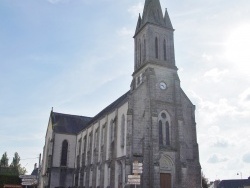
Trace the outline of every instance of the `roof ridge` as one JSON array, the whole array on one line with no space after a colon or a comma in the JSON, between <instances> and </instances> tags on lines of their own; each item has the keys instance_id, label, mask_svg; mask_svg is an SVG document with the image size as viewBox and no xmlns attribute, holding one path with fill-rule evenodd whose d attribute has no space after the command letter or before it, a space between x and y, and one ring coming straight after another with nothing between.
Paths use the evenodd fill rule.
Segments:
<instances>
[{"instance_id":1,"label":"roof ridge","mask_svg":"<svg viewBox=\"0 0 250 188\"><path fill-rule=\"evenodd\" d=\"M119 106L119 104L123 104L123 101L127 98L129 93L131 92L129 91L128 91L113 102L107 106L96 115L88 122L88 125L90 125L101 117L108 112L109 112L114 109L114 108ZM110 108L112 109L109 109Z\"/></svg>"},{"instance_id":2,"label":"roof ridge","mask_svg":"<svg viewBox=\"0 0 250 188\"><path fill-rule=\"evenodd\" d=\"M69 114L57 112L52 112L52 113L61 115L70 116L84 117L87 118L94 118L92 117L79 115Z\"/></svg>"}]
</instances>

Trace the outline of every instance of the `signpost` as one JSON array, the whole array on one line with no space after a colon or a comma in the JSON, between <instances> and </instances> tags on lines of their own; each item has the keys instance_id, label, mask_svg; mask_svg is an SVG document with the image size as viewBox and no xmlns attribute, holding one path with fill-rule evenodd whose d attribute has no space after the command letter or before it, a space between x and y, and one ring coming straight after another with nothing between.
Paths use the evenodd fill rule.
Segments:
<instances>
[{"instance_id":1,"label":"signpost","mask_svg":"<svg viewBox=\"0 0 250 188\"><path fill-rule=\"evenodd\" d=\"M19 178L24 179L35 179L38 178L34 175L20 175Z\"/></svg>"},{"instance_id":2,"label":"signpost","mask_svg":"<svg viewBox=\"0 0 250 188\"><path fill-rule=\"evenodd\" d=\"M136 185L140 185L141 181L141 177L140 179L141 176L138 174L142 174L143 170L143 164L138 162L139 161L135 161L133 162L133 166L132 173L135 175L128 175L128 182L126 183L135 185L136 188Z\"/></svg>"},{"instance_id":3,"label":"signpost","mask_svg":"<svg viewBox=\"0 0 250 188\"><path fill-rule=\"evenodd\" d=\"M27 186L25 187L29 186L34 185L38 183L37 178L35 175L21 175L18 177L22 179L22 183L20 184Z\"/></svg>"}]
</instances>

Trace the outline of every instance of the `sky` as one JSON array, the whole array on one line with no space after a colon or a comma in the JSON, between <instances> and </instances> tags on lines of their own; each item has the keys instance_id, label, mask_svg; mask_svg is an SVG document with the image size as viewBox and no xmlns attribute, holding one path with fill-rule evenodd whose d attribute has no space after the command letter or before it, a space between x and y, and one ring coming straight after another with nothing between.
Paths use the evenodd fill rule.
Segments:
<instances>
[{"instance_id":1,"label":"sky","mask_svg":"<svg viewBox=\"0 0 250 188\"><path fill-rule=\"evenodd\" d=\"M0 0L0 7L0 156L6 151L11 162L14 152L18 152L21 158L21 164L31 173L40 153L42 153L51 108L56 112L92 117L129 89L132 78L134 55L133 37L139 13L142 13L144 0L28 0ZM167 7L175 32L175 53L177 66L182 88L196 107L197 134L200 154L200 161L203 173L210 181L217 179L236 179L250 177L250 73L250 0L185 0L181 1L161 0L163 10Z\"/></svg>"}]
</instances>

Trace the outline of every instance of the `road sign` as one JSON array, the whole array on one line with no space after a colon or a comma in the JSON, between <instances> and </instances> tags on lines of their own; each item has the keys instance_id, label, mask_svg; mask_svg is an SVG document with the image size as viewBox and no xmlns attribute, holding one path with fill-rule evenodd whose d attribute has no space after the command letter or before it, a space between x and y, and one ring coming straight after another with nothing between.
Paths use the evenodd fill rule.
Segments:
<instances>
[{"instance_id":1,"label":"road sign","mask_svg":"<svg viewBox=\"0 0 250 188\"><path fill-rule=\"evenodd\" d=\"M133 173L136 174L142 174L144 172L141 170L133 170Z\"/></svg>"},{"instance_id":2,"label":"road sign","mask_svg":"<svg viewBox=\"0 0 250 188\"><path fill-rule=\"evenodd\" d=\"M139 185L140 183L140 175L128 175L128 184L130 184Z\"/></svg>"},{"instance_id":3,"label":"road sign","mask_svg":"<svg viewBox=\"0 0 250 188\"><path fill-rule=\"evenodd\" d=\"M32 182L36 181L36 179L22 179L22 182Z\"/></svg>"},{"instance_id":4,"label":"road sign","mask_svg":"<svg viewBox=\"0 0 250 188\"><path fill-rule=\"evenodd\" d=\"M140 175L128 175L128 179L140 179Z\"/></svg>"},{"instance_id":5,"label":"road sign","mask_svg":"<svg viewBox=\"0 0 250 188\"><path fill-rule=\"evenodd\" d=\"M143 163L139 163L135 162L133 164L134 167L142 167L143 165Z\"/></svg>"},{"instance_id":6,"label":"road sign","mask_svg":"<svg viewBox=\"0 0 250 188\"><path fill-rule=\"evenodd\" d=\"M25 185L34 185L36 183L30 182L23 182L20 184Z\"/></svg>"},{"instance_id":7,"label":"road sign","mask_svg":"<svg viewBox=\"0 0 250 188\"><path fill-rule=\"evenodd\" d=\"M143 170L143 164L142 163L138 163L138 161L135 161L133 164L133 173L136 174L141 174Z\"/></svg>"},{"instance_id":8,"label":"road sign","mask_svg":"<svg viewBox=\"0 0 250 188\"><path fill-rule=\"evenodd\" d=\"M128 184L134 184L139 185L140 183L140 179L128 179Z\"/></svg>"},{"instance_id":9,"label":"road sign","mask_svg":"<svg viewBox=\"0 0 250 188\"><path fill-rule=\"evenodd\" d=\"M35 179L38 178L34 175L20 175L19 178L26 179Z\"/></svg>"},{"instance_id":10,"label":"road sign","mask_svg":"<svg viewBox=\"0 0 250 188\"><path fill-rule=\"evenodd\" d=\"M133 169L138 170L143 170L143 167L141 167L133 166Z\"/></svg>"}]
</instances>

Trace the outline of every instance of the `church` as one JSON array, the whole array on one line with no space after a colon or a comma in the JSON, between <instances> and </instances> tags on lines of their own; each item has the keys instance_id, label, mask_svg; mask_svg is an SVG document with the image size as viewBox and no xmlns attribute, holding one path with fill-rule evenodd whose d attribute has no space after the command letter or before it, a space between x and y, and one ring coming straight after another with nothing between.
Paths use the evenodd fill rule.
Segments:
<instances>
[{"instance_id":1,"label":"church","mask_svg":"<svg viewBox=\"0 0 250 188\"><path fill-rule=\"evenodd\" d=\"M199 152L197 138L195 116L195 107L181 88L176 66L174 48L174 30L167 10L163 13L159 0L145 0L143 15L139 16L134 36L134 68L130 90L116 100L93 117L79 116L51 111L45 138L39 186L49 188L61 187L108 188L140 187L145 188L201 188L201 167L199 161Z\"/></svg>"}]
</instances>

